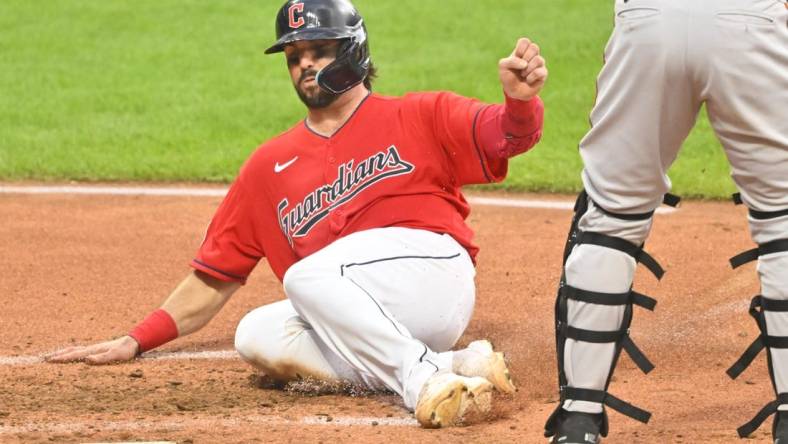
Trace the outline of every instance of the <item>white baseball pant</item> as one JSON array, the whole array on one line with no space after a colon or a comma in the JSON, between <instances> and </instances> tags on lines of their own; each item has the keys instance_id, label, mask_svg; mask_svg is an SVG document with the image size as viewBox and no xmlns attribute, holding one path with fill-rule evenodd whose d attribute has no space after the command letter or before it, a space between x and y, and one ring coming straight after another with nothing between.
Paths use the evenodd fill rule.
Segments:
<instances>
[{"instance_id":1,"label":"white baseball pant","mask_svg":"<svg viewBox=\"0 0 788 444\"><path fill-rule=\"evenodd\" d=\"M284 288L288 299L257 308L244 317L237 328L235 346L244 359L267 374L279 380L292 380L307 376L322 380L348 382L374 389L387 388L401 395L409 409L415 408L420 390L428 378L438 370L452 368L452 354L449 350L461 336L471 318L475 297L475 268L466 250L450 236L417 229L389 227L358 232L340 239L293 265L284 276Z\"/></svg>"}]
</instances>

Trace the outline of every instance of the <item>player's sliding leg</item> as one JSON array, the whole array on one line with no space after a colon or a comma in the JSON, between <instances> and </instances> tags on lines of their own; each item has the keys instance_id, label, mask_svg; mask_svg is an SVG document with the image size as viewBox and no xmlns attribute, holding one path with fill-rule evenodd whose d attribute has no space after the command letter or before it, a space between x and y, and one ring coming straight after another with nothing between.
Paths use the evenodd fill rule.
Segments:
<instances>
[{"instance_id":1,"label":"player's sliding leg","mask_svg":"<svg viewBox=\"0 0 788 444\"><path fill-rule=\"evenodd\" d=\"M731 261L735 267L757 258L757 271L761 286L760 295L753 298L750 313L757 321L761 334L745 355L727 372L734 378L741 373L762 348L766 349L767 362L775 397L753 420L738 429L740 436L747 436L778 409L773 425L774 443L788 443L788 120L785 115L788 97L788 10L780 1L762 5L742 0L736 4L728 1L712 10L739 22L709 23L707 32L716 38L702 40L708 45L704 50L708 57L708 82L704 89L709 93L708 109L711 122L724 147L731 164L733 178L741 192L741 200L749 209L749 224L751 235L759 249L738 256ZM754 16L747 11L755 10L765 26L740 26ZM736 66L729 65L730 53L739 54Z\"/></svg>"},{"instance_id":2,"label":"player's sliding leg","mask_svg":"<svg viewBox=\"0 0 788 444\"><path fill-rule=\"evenodd\" d=\"M474 298L474 268L464 249L448 236L417 230L387 228L356 233L340 240L294 265L285 275L285 290L298 318L282 303L281 314L262 306L260 317L291 318L279 324L289 324L297 339L295 343L275 339L283 350L281 358L273 359L254 340L244 341L250 350L240 352L253 362L298 360L305 372L348 380L373 388L386 387L402 395L406 405L415 411L420 422L426 426L450 425L461 420L466 411L488 409L492 384L479 376L488 377L507 389L508 371L499 356L487 347L475 347L457 354L458 359L449 350L465 329L472 313ZM239 326L238 338L245 335L242 330L253 331L257 322L253 311ZM293 336L286 331L281 336Z\"/></svg>"},{"instance_id":3,"label":"player's sliding leg","mask_svg":"<svg viewBox=\"0 0 788 444\"><path fill-rule=\"evenodd\" d=\"M687 16L667 2L649 3L648 8L616 1L616 26L605 51L605 64L598 78L598 98L590 117L592 128L579 145L584 163L583 180L586 191L579 198L564 257L565 264L556 303L556 323L560 403L545 425L545 434L556 443L597 443L608 431L606 406L644 422L650 417L648 413L616 398L607 391L621 352L626 351L644 371L650 371L651 364L634 345L627 332L637 305L652 309L654 301L633 291L633 278L638 261L660 276L659 266L641 250L651 228L653 213L671 186L666 172L694 123L701 102L687 77L684 57L676 57L686 44L677 28L687 28Z\"/></svg>"},{"instance_id":4,"label":"player's sliding leg","mask_svg":"<svg viewBox=\"0 0 788 444\"><path fill-rule=\"evenodd\" d=\"M306 378L333 383L349 384L372 388L383 388L382 385L375 387L363 381L359 374L343 360L329 349L317 336L311 326L302 319L294 309L290 300L282 300L253 310L242 319L237 328L235 338L235 347L244 360L251 364L273 380L281 382L295 381Z\"/></svg>"},{"instance_id":5,"label":"player's sliding leg","mask_svg":"<svg viewBox=\"0 0 788 444\"><path fill-rule=\"evenodd\" d=\"M490 383L480 378L464 378L451 373L452 353L437 353L449 349L463 332L471 316L475 292L473 280L475 272L466 251L450 237L419 230L388 228L356 233L342 239L292 266L284 277L285 290L295 309L313 328L322 341L359 373L365 381L382 381L384 385L402 396L407 407L414 410L419 421L426 426L450 425L460 420L466 410L489 409Z\"/></svg>"},{"instance_id":6,"label":"player's sliding leg","mask_svg":"<svg viewBox=\"0 0 788 444\"><path fill-rule=\"evenodd\" d=\"M348 364L329 349L320 339L309 324L300 317L289 300L282 300L253 310L242 319L236 331L235 347L243 359L272 379L282 383L310 378L316 382L324 382L341 389L348 388L385 389L384 383L376 379L364 379ZM490 381L500 392L512 394L516 391L503 354L495 351L488 340L478 340L470 343L466 348L452 352L452 372L462 376L480 376Z\"/></svg>"}]
</instances>

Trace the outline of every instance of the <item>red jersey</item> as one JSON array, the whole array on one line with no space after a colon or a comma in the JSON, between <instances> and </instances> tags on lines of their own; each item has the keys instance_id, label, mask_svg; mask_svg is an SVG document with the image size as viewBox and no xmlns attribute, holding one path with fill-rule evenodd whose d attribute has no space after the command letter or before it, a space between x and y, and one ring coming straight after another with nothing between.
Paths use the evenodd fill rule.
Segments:
<instances>
[{"instance_id":1,"label":"red jersey","mask_svg":"<svg viewBox=\"0 0 788 444\"><path fill-rule=\"evenodd\" d=\"M370 93L347 122L329 138L315 133L303 121L288 131L262 145L247 161L215 214L192 266L219 279L243 282L263 256L280 280L291 265L342 237L363 230L386 227L407 227L449 234L474 257L479 249L472 243L473 232L464 222L471 209L461 192L462 185L501 181L507 173L508 159L491 158L479 147L476 120L487 104L451 93L413 93L395 98Z\"/></svg>"}]
</instances>

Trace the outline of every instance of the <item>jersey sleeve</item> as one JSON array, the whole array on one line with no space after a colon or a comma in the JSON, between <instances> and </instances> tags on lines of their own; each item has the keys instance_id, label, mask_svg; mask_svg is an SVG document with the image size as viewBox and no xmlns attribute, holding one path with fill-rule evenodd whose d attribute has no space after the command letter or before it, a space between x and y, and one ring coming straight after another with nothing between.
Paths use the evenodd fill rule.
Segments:
<instances>
[{"instance_id":1,"label":"jersey sleeve","mask_svg":"<svg viewBox=\"0 0 788 444\"><path fill-rule=\"evenodd\" d=\"M429 122L435 138L445 151L453 174L459 185L499 182L505 178L508 170L508 159L488 158L479 143L477 132L478 121L481 111L489 105L474 99L465 97L449 92L425 94L421 100L421 114Z\"/></svg>"},{"instance_id":2,"label":"jersey sleeve","mask_svg":"<svg viewBox=\"0 0 788 444\"><path fill-rule=\"evenodd\" d=\"M251 199L245 187L242 174L233 184L214 215L206 233L204 240L191 264L192 267L221 280L245 283L247 277L264 255L258 232L260 228L260 222L256 210L255 201Z\"/></svg>"}]
</instances>

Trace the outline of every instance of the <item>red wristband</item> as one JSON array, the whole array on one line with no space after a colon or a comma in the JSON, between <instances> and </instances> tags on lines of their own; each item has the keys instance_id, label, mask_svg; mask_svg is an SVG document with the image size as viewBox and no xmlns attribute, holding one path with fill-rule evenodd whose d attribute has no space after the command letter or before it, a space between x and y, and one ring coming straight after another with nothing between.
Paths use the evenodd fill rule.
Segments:
<instances>
[{"instance_id":1,"label":"red wristband","mask_svg":"<svg viewBox=\"0 0 788 444\"><path fill-rule=\"evenodd\" d=\"M149 315L128 334L139 343L139 353L148 351L177 338L178 332L175 322L168 312L162 309L157 309Z\"/></svg>"}]
</instances>

